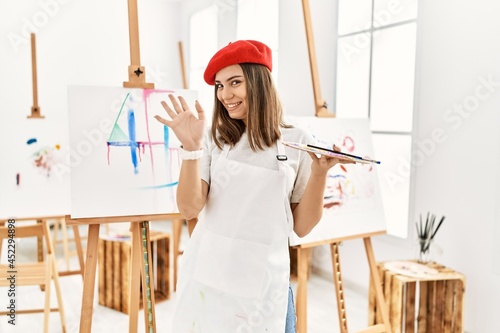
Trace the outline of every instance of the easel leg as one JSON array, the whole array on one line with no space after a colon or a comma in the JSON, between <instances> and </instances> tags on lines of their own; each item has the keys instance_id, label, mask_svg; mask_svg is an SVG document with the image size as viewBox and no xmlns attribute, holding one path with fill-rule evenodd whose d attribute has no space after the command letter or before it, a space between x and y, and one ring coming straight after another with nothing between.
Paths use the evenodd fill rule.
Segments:
<instances>
[{"instance_id":1,"label":"easel leg","mask_svg":"<svg viewBox=\"0 0 500 333\"><path fill-rule=\"evenodd\" d=\"M76 252L78 257L80 269L76 270L70 270L70 266L67 264L67 271L58 271L59 276L65 276L77 274L81 274L83 279L84 275L84 267L85 269L83 248L81 242L81 238L79 233L79 229L78 225L74 224L72 226L74 234L74 240L76 248ZM62 221L55 224L56 226L60 224L62 232L67 226L65 217ZM64 231L63 240L66 245L68 239L65 231ZM66 247L65 251L65 255L66 259L69 259L69 251Z\"/></svg>"},{"instance_id":2,"label":"easel leg","mask_svg":"<svg viewBox=\"0 0 500 333\"><path fill-rule=\"evenodd\" d=\"M297 268L298 283L297 288L296 302L297 322L297 333L307 333L307 281L309 273L309 262L311 250L310 248L305 248L299 247L297 250L298 261Z\"/></svg>"},{"instance_id":3,"label":"easel leg","mask_svg":"<svg viewBox=\"0 0 500 333\"><path fill-rule=\"evenodd\" d=\"M69 271L70 269L70 260L69 249L67 233L67 228L66 223L64 218L56 222L56 226L60 224L62 235L63 246L66 264L66 270ZM55 241L54 244L55 246Z\"/></svg>"},{"instance_id":4,"label":"easel leg","mask_svg":"<svg viewBox=\"0 0 500 333\"><path fill-rule=\"evenodd\" d=\"M154 288L151 288L151 282L153 278L151 254L151 247L149 235L149 222L131 223L132 233L132 254L130 286L131 290L130 295L129 333L133 333L137 332L138 324L138 318L140 294L141 276L142 276L143 303L145 319L146 333L156 333L156 328L154 306ZM140 270L136 269L140 266Z\"/></svg>"},{"instance_id":5,"label":"easel leg","mask_svg":"<svg viewBox=\"0 0 500 333\"><path fill-rule=\"evenodd\" d=\"M44 261L43 248L43 241L42 236L38 236L37 239L37 254L38 262L42 262ZM43 223L46 220L42 219L37 219L36 223L39 224ZM40 285L40 289L41 291L45 291L45 285Z\"/></svg>"},{"instance_id":6,"label":"easel leg","mask_svg":"<svg viewBox=\"0 0 500 333\"><path fill-rule=\"evenodd\" d=\"M81 239L78 227L78 225L73 225L73 230L76 248L78 259L79 260L80 272L81 273L83 278L84 272L84 267L83 250L81 242Z\"/></svg>"},{"instance_id":7,"label":"easel leg","mask_svg":"<svg viewBox=\"0 0 500 333\"><path fill-rule=\"evenodd\" d=\"M141 267L142 258L141 257L142 248L141 235L141 229L139 223L134 222L131 223L132 243L131 255L130 274L130 291L129 310L130 308L129 317L129 333L136 333L138 328L138 318L140 295L140 286L141 272L136 268Z\"/></svg>"},{"instance_id":8,"label":"easel leg","mask_svg":"<svg viewBox=\"0 0 500 333\"><path fill-rule=\"evenodd\" d=\"M181 219L177 219L172 221L173 233L173 288L174 292L176 291L178 264L178 257L180 254L180 250L179 250L182 228L184 220Z\"/></svg>"},{"instance_id":9,"label":"easel leg","mask_svg":"<svg viewBox=\"0 0 500 333\"><path fill-rule=\"evenodd\" d=\"M375 289L377 304L380 310L385 328L385 333L392 333L392 331L389 319L389 315L381 285L381 282L373 252L373 248L369 237L362 238L363 239L367 256L370 269L370 273L373 285Z\"/></svg>"},{"instance_id":10,"label":"easel leg","mask_svg":"<svg viewBox=\"0 0 500 333\"><path fill-rule=\"evenodd\" d=\"M334 280L336 291L337 304L340 330L341 333L347 333L348 331L345 304L344 291L342 281L341 269L340 264L340 256L339 252L338 243L331 243L331 250Z\"/></svg>"},{"instance_id":11,"label":"easel leg","mask_svg":"<svg viewBox=\"0 0 500 333\"><path fill-rule=\"evenodd\" d=\"M42 238L41 236L37 238L37 250L38 262L42 262L44 261L43 254L43 243ZM44 222L44 220L42 219L37 219L37 224L40 224Z\"/></svg>"},{"instance_id":12,"label":"easel leg","mask_svg":"<svg viewBox=\"0 0 500 333\"><path fill-rule=\"evenodd\" d=\"M100 224L90 224L88 228L88 236L87 255L84 272L83 293L80 326L80 333L90 333L91 331L93 308L93 304L95 280L96 273L97 257Z\"/></svg>"},{"instance_id":13,"label":"easel leg","mask_svg":"<svg viewBox=\"0 0 500 333\"><path fill-rule=\"evenodd\" d=\"M143 252L141 269L142 275L142 280L143 300L145 320L146 333L156 333L155 312L155 303L154 286L152 286L152 281L154 281L154 277L152 267L151 245L149 233L149 222L141 222L141 229L142 251Z\"/></svg>"}]
</instances>

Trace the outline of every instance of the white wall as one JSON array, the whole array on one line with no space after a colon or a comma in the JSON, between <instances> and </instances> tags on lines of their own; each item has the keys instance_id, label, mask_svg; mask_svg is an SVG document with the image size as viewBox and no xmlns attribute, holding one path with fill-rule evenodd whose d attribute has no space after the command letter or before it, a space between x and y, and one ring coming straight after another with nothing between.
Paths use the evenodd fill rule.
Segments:
<instances>
[{"instance_id":1,"label":"white wall","mask_svg":"<svg viewBox=\"0 0 500 333\"><path fill-rule=\"evenodd\" d=\"M494 225L500 223L498 212L498 187L496 180L500 171L499 149L500 139L498 128L500 121L500 46L498 42L500 2L488 0L471 2L462 0L425 2L421 9L422 31L418 137L420 141L430 138L434 128L443 128L447 138L443 143L437 144L435 152L426 157L424 163L417 168L416 189L416 211L438 211L446 215L448 220L438 239L444 250L442 262L464 273L467 278L465 316L466 330L472 332L496 332L500 326L497 318L500 308L500 275L493 273L493 263L500 253L494 253ZM464 115L448 114L455 105L462 106ZM485 85L483 80L495 82Z\"/></svg>"},{"instance_id":2,"label":"white wall","mask_svg":"<svg viewBox=\"0 0 500 333\"><path fill-rule=\"evenodd\" d=\"M69 176L71 155L69 151L67 85L115 86L120 88L124 81L128 81L128 68L130 61L127 1L120 0L98 1L44 0L29 0L13 3L1 2L0 7L0 59L3 65L0 92L2 103L0 110L0 149L3 153L0 158L0 210L3 215L30 216L51 210L50 215L69 211ZM177 46L179 30L178 4L159 0L139 1L139 29L141 49L141 64L146 67L147 81L155 83L157 88L181 88L180 63ZM61 147L56 176L44 183L42 176L30 181L30 173L22 173L29 168L30 149L21 144L34 135L38 136L45 128ZM30 32L35 32L38 74L38 98L44 120L26 118L31 112L32 101ZM42 197L44 192L47 199L28 206L18 215L15 204L11 204L12 194L6 191L13 182L15 173L21 171L23 180L19 188L26 199ZM104 144L104 137L100 134L92 140L94 144ZM31 185L37 182L47 185L35 190ZM45 146L50 143L41 141L39 145ZM55 206L60 208L53 212Z\"/></svg>"},{"instance_id":3,"label":"white wall","mask_svg":"<svg viewBox=\"0 0 500 333\"><path fill-rule=\"evenodd\" d=\"M417 109L415 145L419 151L415 156L415 214L431 212L447 218L435 239L444 252L436 260L466 275L467 280L465 302L465 331L475 333L497 333L499 326L497 317L500 310L499 246L493 243L498 243L500 216L499 212L500 140L498 126L500 122L500 43L498 37L500 30L500 2L492 0L468 1L420 1L416 101ZM302 12L299 4L281 1L282 20L280 38L280 71L279 88L288 111L300 115L312 115L312 89L308 68L305 38L302 23ZM312 17L316 16L314 30L320 77L323 83L323 95L328 99L331 93L326 86L335 80L332 69L320 56L326 54L331 55L331 41L335 37L328 20L333 6L319 0L311 0ZM345 241L340 249L344 282L367 293L369 277L362 240ZM387 236L373 238L376 260L409 259L414 258L414 224L410 224L408 240L400 240ZM323 274L331 270L330 256L324 247L314 252L313 263ZM443 141L431 141L435 129L443 132ZM466 111L461 115L453 110L456 104ZM349 312L349 298L346 305Z\"/></svg>"},{"instance_id":4,"label":"white wall","mask_svg":"<svg viewBox=\"0 0 500 333\"><path fill-rule=\"evenodd\" d=\"M68 84L87 85L122 86L123 81L128 81L128 66L130 62L127 6L127 2L115 0L105 1L37 0L29 0L20 2L2 3L0 14L0 45L4 79L0 81L0 90L3 95L3 106L0 110L1 115L7 114L11 117L26 118L32 105L30 32L36 32L39 98L42 114L48 117L54 114L67 112L66 90ZM139 27L142 65L146 66L149 82L155 82L158 87L181 88L181 76L177 45L179 34L178 4L157 0L144 2L139 2Z\"/></svg>"}]
</instances>

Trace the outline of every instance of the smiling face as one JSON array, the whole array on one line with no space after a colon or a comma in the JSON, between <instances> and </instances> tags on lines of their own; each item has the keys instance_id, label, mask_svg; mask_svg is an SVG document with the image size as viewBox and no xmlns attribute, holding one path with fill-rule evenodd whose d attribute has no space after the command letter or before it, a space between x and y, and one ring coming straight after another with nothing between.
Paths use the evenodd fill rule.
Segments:
<instances>
[{"instance_id":1,"label":"smiling face","mask_svg":"<svg viewBox=\"0 0 500 333\"><path fill-rule=\"evenodd\" d=\"M223 104L229 115L233 119L240 119L246 124L248 109L248 102L245 78L241 66L236 64L224 68L217 72L215 78L215 86L217 90L217 99Z\"/></svg>"}]
</instances>

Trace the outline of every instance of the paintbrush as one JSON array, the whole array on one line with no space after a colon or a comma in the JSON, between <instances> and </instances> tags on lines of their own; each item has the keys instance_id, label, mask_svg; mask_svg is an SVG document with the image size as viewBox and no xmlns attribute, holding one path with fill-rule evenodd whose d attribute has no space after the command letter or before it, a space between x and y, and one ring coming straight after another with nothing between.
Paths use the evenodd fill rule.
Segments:
<instances>
[{"instance_id":1,"label":"paintbrush","mask_svg":"<svg viewBox=\"0 0 500 333\"><path fill-rule=\"evenodd\" d=\"M440 228L445 218L444 215L436 226L436 217L434 214L430 215L430 212L428 212L424 226L422 220L422 216L420 213L420 219L419 223L416 223L416 228L418 237L421 242L421 252L427 252L430 246L430 244Z\"/></svg>"}]
</instances>

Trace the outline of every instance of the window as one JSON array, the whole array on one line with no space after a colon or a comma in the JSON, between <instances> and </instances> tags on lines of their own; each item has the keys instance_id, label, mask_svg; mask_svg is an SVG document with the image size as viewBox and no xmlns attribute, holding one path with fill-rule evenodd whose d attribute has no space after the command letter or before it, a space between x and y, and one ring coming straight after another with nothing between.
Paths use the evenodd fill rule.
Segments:
<instances>
[{"instance_id":1,"label":"window","mask_svg":"<svg viewBox=\"0 0 500 333\"><path fill-rule=\"evenodd\" d=\"M273 52L273 76L277 82L278 65L276 60L278 56L279 14L279 0L238 0L237 9L237 39L249 39L261 41L270 47Z\"/></svg>"},{"instance_id":2,"label":"window","mask_svg":"<svg viewBox=\"0 0 500 333\"><path fill-rule=\"evenodd\" d=\"M388 233L403 238L407 236L410 205L410 174L413 121L414 86L417 21L417 0L338 0L336 107L337 117L352 118L370 118L373 141L376 158L384 162L378 167L379 178L387 224Z\"/></svg>"},{"instance_id":3,"label":"window","mask_svg":"<svg viewBox=\"0 0 500 333\"><path fill-rule=\"evenodd\" d=\"M198 99L206 111L211 111L214 101L214 92L213 87L206 84L203 79L203 73L210 59L219 49L219 32L217 28L225 19L230 25L232 15L236 15L237 28L235 35L226 36L222 36L222 41L227 38L231 40L242 39L252 39L264 42L273 50L273 77L277 77L277 66L278 34L279 0L231 0L229 1L215 1L213 5L195 13L190 17L189 36L189 88L198 91ZM205 114L210 117L211 112Z\"/></svg>"}]
</instances>

